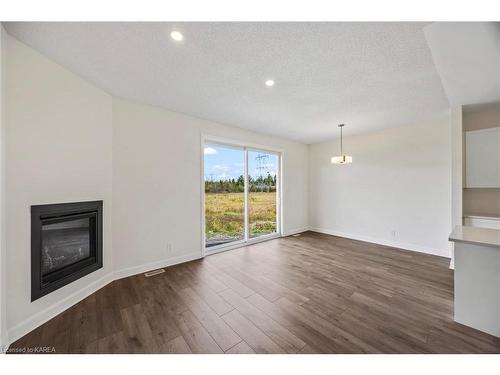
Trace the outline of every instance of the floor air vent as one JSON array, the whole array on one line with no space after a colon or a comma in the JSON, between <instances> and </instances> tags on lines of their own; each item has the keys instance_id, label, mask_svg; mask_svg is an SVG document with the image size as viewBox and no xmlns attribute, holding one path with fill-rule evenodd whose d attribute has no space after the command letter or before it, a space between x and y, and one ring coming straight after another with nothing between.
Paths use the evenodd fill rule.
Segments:
<instances>
[{"instance_id":1,"label":"floor air vent","mask_svg":"<svg viewBox=\"0 0 500 375\"><path fill-rule=\"evenodd\" d=\"M165 270L163 269L157 269L159 270L155 270L144 273L145 277L149 277L160 274L165 272Z\"/></svg>"},{"instance_id":2,"label":"floor air vent","mask_svg":"<svg viewBox=\"0 0 500 375\"><path fill-rule=\"evenodd\" d=\"M299 234L293 234L292 237L300 237L301 235L301 233L297 233Z\"/></svg>"}]
</instances>

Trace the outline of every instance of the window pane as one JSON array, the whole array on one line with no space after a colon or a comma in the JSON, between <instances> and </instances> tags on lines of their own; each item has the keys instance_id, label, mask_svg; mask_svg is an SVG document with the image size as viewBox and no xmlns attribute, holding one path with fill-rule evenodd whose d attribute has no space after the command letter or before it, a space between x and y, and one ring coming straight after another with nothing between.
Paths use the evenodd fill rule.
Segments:
<instances>
[{"instance_id":1,"label":"window pane","mask_svg":"<svg viewBox=\"0 0 500 375\"><path fill-rule=\"evenodd\" d=\"M277 155L263 152L248 151L248 174L249 184L248 207L249 215L248 226L249 238L253 238L278 232L277 231L277 207L276 203L278 163L279 159Z\"/></svg>"},{"instance_id":2,"label":"window pane","mask_svg":"<svg viewBox=\"0 0 500 375\"><path fill-rule=\"evenodd\" d=\"M205 241L206 247L214 246L244 239L245 235L244 224L244 150L213 144L206 144L204 148L204 154L205 206Z\"/></svg>"}]
</instances>

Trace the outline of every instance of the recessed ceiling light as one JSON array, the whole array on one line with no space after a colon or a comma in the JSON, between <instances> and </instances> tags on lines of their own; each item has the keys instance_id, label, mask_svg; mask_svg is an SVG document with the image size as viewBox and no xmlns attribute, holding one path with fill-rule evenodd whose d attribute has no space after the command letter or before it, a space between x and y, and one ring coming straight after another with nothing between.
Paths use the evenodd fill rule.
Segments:
<instances>
[{"instance_id":1,"label":"recessed ceiling light","mask_svg":"<svg viewBox=\"0 0 500 375\"><path fill-rule=\"evenodd\" d=\"M270 79L265 81L265 85L268 87L270 87L274 86L275 82L275 81Z\"/></svg>"},{"instance_id":2,"label":"recessed ceiling light","mask_svg":"<svg viewBox=\"0 0 500 375\"><path fill-rule=\"evenodd\" d=\"M170 34L171 38L175 41L177 41L179 42L183 40L183 34L178 31L172 31Z\"/></svg>"}]
</instances>

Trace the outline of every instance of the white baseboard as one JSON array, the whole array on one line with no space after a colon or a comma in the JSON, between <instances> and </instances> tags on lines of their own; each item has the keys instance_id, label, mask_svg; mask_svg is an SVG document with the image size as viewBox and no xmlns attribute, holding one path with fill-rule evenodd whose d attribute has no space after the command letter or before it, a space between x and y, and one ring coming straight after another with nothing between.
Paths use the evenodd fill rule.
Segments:
<instances>
[{"instance_id":1,"label":"white baseboard","mask_svg":"<svg viewBox=\"0 0 500 375\"><path fill-rule=\"evenodd\" d=\"M449 267L450 269L454 270L454 252L455 242L453 242L451 248L450 264Z\"/></svg>"},{"instance_id":2,"label":"white baseboard","mask_svg":"<svg viewBox=\"0 0 500 375\"><path fill-rule=\"evenodd\" d=\"M304 228L299 228L286 231L281 235L284 236L288 236L296 234L305 232L310 230L310 228L308 227L302 227Z\"/></svg>"},{"instance_id":3,"label":"white baseboard","mask_svg":"<svg viewBox=\"0 0 500 375\"><path fill-rule=\"evenodd\" d=\"M115 280L146 272L157 269L174 265L202 258L202 253L198 252L191 253L158 261L144 264L143 265L126 268L113 272L114 280Z\"/></svg>"},{"instance_id":4,"label":"white baseboard","mask_svg":"<svg viewBox=\"0 0 500 375\"><path fill-rule=\"evenodd\" d=\"M9 345L41 325L69 308L82 300L103 287L112 281L113 281L113 273L111 272L76 292L70 295L53 305L41 311L11 328L7 332L7 345Z\"/></svg>"},{"instance_id":5,"label":"white baseboard","mask_svg":"<svg viewBox=\"0 0 500 375\"><path fill-rule=\"evenodd\" d=\"M2 331L0 337L0 354L4 354L10 344L8 339L8 335L6 330L2 329Z\"/></svg>"},{"instance_id":6,"label":"white baseboard","mask_svg":"<svg viewBox=\"0 0 500 375\"><path fill-rule=\"evenodd\" d=\"M55 304L41 311L11 328L7 330L6 338L4 335L4 348L33 330L64 311L113 281L119 279L141 273L201 258L201 252L192 253L155 262L145 264L138 266L127 268L112 272L110 272L106 275L67 297Z\"/></svg>"},{"instance_id":7,"label":"white baseboard","mask_svg":"<svg viewBox=\"0 0 500 375\"><path fill-rule=\"evenodd\" d=\"M341 232L322 228L310 228L311 231L341 237L387 246L396 248L424 253L438 256L450 258L451 256L448 249L438 249L430 247L420 245L401 242L393 241L354 234Z\"/></svg>"}]
</instances>

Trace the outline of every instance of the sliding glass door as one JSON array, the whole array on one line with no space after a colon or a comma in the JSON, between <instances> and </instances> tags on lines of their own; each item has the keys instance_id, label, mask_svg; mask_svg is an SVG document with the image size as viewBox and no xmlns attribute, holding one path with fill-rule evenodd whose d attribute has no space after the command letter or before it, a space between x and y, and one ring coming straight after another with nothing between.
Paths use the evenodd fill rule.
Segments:
<instances>
[{"instance_id":1,"label":"sliding glass door","mask_svg":"<svg viewBox=\"0 0 500 375\"><path fill-rule=\"evenodd\" d=\"M280 155L273 152L238 146L206 142L204 146L204 244L206 251L213 251L229 246L275 236L279 234L279 204L280 200L279 177Z\"/></svg>"},{"instance_id":2,"label":"sliding glass door","mask_svg":"<svg viewBox=\"0 0 500 375\"><path fill-rule=\"evenodd\" d=\"M207 248L239 241L245 241L245 200L244 196L245 186L244 182L245 170L245 152L243 148L238 148L213 144L205 144L204 152L205 214L205 247Z\"/></svg>"}]
</instances>

